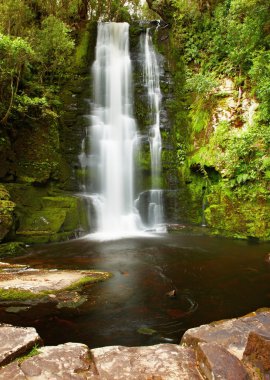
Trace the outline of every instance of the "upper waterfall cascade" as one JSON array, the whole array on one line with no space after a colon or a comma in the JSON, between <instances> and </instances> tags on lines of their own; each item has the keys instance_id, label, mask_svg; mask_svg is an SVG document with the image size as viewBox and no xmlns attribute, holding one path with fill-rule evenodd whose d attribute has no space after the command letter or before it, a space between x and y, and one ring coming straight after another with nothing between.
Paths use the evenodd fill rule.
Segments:
<instances>
[{"instance_id":1,"label":"upper waterfall cascade","mask_svg":"<svg viewBox=\"0 0 270 380\"><path fill-rule=\"evenodd\" d=\"M132 68L129 50L129 24L110 22L108 23L99 23L96 50L96 57L92 67L93 81L93 101L87 129L87 135L83 142L82 151L80 157L81 167L86 171L82 190L85 196L90 198L95 211L97 233L111 237L118 237L139 234L150 228L154 230L156 223L161 223L160 193L151 189L150 206L152 219L148 227L143 224L139 213L136 207L135 180L134 176L135 168L135 157L139 149L139 136L133 114L133 97ZM148 97L155 120L151 128L149 140L151 153L151 169L153 181L160 176L161 166L160 162L161 140L159 129L159 104L161 96L158 81L157 63L153 60L154 52L148 30L145 39L145 58L144 73L145 83L148 88Z\"/></svg>"}]
</instances>

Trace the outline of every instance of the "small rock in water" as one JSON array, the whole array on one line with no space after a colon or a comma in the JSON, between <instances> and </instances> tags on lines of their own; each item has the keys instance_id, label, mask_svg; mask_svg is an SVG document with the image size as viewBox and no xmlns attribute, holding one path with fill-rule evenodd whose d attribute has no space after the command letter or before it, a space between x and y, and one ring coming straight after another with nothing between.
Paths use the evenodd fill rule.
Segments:
<instances>
[{"instance_id":1,"label":"small rock in water","mask_svg":"<svg viewBox=\"0 0 270 380\"><path fill-rule=\"evenodd\" d=\"M146 335L154 335L157 331L153 329L145 327L142 327L137 330L137 331L139 334Z\"/></svg>"},{"instance_id":2,"label":"small rock in water","mask_svg":"<svg viewBox=\"0 0 270 380\"><path fill-rule=\"evenodd\" d=\"M6 308L5 311L9 313L18 313L22 311L26 311L30 309L30 306L24 306L26 307L21 306L15 307L16 306L12 307L13 306Z\"/></svg>"},{"instance_id":3,"label":"small rock in water","mask_svg":"<svg viewBox=\"0 0 270 380\"><path fill-rule=\"evenodd\" d=\"M176 289L174 289L166 293L166 296L170 298L176 298L177 294Z\"/></svg>"},{"instance_id":4,"label":"small rock in water","mask_svg":"<svg viewBox=\"0 0 270 380\"><path fill-rule=\"evenodd\" d=\"M270 264L270 253L267 253L264 259L265 262L269 264Z\"/></svg>"}]
</instances>

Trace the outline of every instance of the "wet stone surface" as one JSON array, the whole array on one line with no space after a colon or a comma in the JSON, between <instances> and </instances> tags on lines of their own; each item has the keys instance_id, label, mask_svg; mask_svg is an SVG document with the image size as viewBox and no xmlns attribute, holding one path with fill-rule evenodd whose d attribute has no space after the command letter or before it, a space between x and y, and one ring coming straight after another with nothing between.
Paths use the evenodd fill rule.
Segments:
<instances>
[{"instance_id":1,"label":"wet stone surface","mask_svg":"<svg viewBox=\"0 0 270 380\"><path fill-rule=\"evenodd\" d=\"M196 350L197 356L197 364L202 375L207 379L245 380L249 379L248 373L242 364L240 360L224 348L214 343L199 343Z\"/></svg>"},{"instance_id":2,"label":"wet stone surface","mask_svg":"<svg viewBox=\"0 0 270 380\"><path fill-rule=\"evenodd\" d=\"M25 360L21 363L12 363L4 368L0 372L0 380L13 379L23 380L32 379L48 380L71 379L91 379L94 372L94 365L90 358L88 347L82 344L74 343L68 343L54 347L45 347L39 349L40 353L38 355Z\"/></svg>"},{"instance_id":3,"label":"wet stone surface","mask_svg":"<svg viewBox=\"0 0 270 380\"><path fill-rule=\"evenodd\" d=\"M16 327L10 325L4 324L0 324L0 365L3 365L11 361L20 355L21 355L30 350L34 345L43 343L41 339L34 328L30 328Z\"/></svg>"},{"instance_id":4,"label":"wet stone surface","mask_svg":"<svg viewBox=\"0 0 270 380\"><path fill-rule=\"evenodd\" d=\"M183 337L182 345L170 344L161 344L136 347L112 346L90 349L87 345L78 343L67 343L56 346L48 346L37 348L29 354L30 349L36 344L42 344L41 340L34 328L19 328L8 325L0 325L1 359L0 380L67 380L71 379L98 380L196 380L204 379L241 380L260 380L269 378L269 335L262 335L260 332L269 330L270 310L258 310L258 311L237 319L222 321L188 330ZM238 356L244 357L241 361Z\"/></svg>"},{"instance_id":5,"label":"wet stone surface","mask_svg":"<svg viewBox=\"0 0 270 380\"><path fill-rule=\"evenodd\" d=\"M160 344L155 346L143 347L130 347L114 346L95 349L91 351L100 379L105 380L124 380L128 379L141 380L145 379L192 380L197 380L201 379L198 371L196 367L196 359L194 350L171 344Z\"/></svg>"},{"instance_id":6,"label":"wet stone surface","mask_svg":"<svg viewBox=\"0 0 270 380\"><path fill-rule=\"evenodd\" d=\"M239 359L241 360L247 343L249 333L253 331L263 335L268 335L270 330L270 310L262 309L241 318L215 322L207 325L203 325L196 328L189 329L182 337L181 344L195 348L199 342L216 343L222 346Z\"/></svg>"},{"instance_id":7,"label":"wet stone surface","mask_svg":"<svg viewBox=\"0 0 270 380\"><path fill-rule=\"evenodd\" d=\"M244 353L243 357L245 362L250 362L251 366L259 369L259 371L265 375L267 374L270 379L270 329L267 336L261 335L255 332L250 332L247 343Z\"/></svg>"}]
</instances>

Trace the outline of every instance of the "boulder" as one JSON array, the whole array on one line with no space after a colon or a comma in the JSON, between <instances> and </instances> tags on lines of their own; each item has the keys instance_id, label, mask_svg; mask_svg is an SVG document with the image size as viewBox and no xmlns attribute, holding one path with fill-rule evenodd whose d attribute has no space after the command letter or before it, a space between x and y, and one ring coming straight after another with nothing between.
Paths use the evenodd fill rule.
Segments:
<instances>
[{"instance_id":1,"label":"boulder","mask_svg":"<svg viewBox=\"0 0 270 380\"><path fill-rule=\"evenodd\" d=\"M19 356L29 351L36 345L42 343L41 339L34 328L29 327L25 328L21 327L17 327L5 324L0 324L0 343L1 341L0 350L0 365L5 365ZM13 377L5 377L7 378L13 379Z\"/></svg>"},{"instance_id":2,"label":"boulder","mask_svg":"<svg viewBox=\"0 0 270 380\"><path fill-rule=\"evenodd\" d=\"M263 335L268 335L270 328L270 309L260 309L255 312L243 317L211 323L207 325L203 325L196 328L188 329L181 339L181 344L195 348L197 347L198 343L203 342L212 343L216 343L228 350L232 354L241 360L243 356L250 331L253 331Z\"/></svg>"},{"instance_id":3,"label":"boulder","mask_svg":"<svg viewBox=\"0 0 270 380\"><path fill-rule=\"evenodd\" d=\"M86 345L77 343L67 343L53 347L44 347L39 349L40 354L29 358L20 363L18 362L10 364L0 370L0 380L12 379L21 380L35 379L38 380L58 380L69 379L71 380L82 379L86 380L95 379L95 368L93 363L90 358L90 353L88 348Z\"/></svg>"},{"instance_id":4,"label":"boulder","mask_svg":"<svg viewBox=\"0 0 270 380\"><path fill-rule=\"evenodd\" d=\"M144 347L130 347L116 346L93 349L91 353L100 379L105 380L125 380L129 379L136 380L147 380L151 379L162 380L198 380L202 378L197 370L195 352L191 349L172 344L159 344L159 345Z\"/></svg>"},{"instance_id":5,"label":"boulder","mask_svg":"<svg viewBox=\"0 0 270 380\"><path fill-rule=\"evenodd\" d=\"M249 378L248 372L246 370L240 360L222 347L217 344L213 343L199 343L196 352L197 360L197 364L201 373L205 379L212 380L218 379L235 380L248 380Z\"/></svg>"},{"instance_id":6,"label":"boulder","mask_svg":"<svg viewBox=\"0 0 270 380\"><path fill-rule=\"evenodd\" d=\"M27 352L37 343L41 341L34 328L20 328L9 325L0 325L0 337L2 344L0 352L0 366L6 365L0 369L0 380L12 379L17 380L63 380L67 379L102 380L206 380L258 380L270 378L270 310L262 309L241 318L218 322L188 330L182 340L182 345L168 344L161 344L145 347L133 347L115 346L99 348L90 350L86 345L77 343L67 343L52 347L44 347L33 350L26 357L18 357ZM20 360L7 364L16 358Z\"/></svg>"},{"instance_id":7,"label":"boulder","mask_svg":"<svg viewBox=\"0 0 270 380\"><path fill-rule=\"evenodd\" d=\"M11 239L18 240L28 244L49 242L65 240L75 236L81 227L81 221L82 207L79 198L58 189L53 190L50 186L37 186L35 187L28 183L12 183L6 185L12 200L16 203L17 207L14 211L16 223ZM0 201L1 199L1 191L0 193ZM82 225L86 227L86 223Z\"/></svg>"},{"instance_id":8,"label":"boulder","mask_svg":"<svg viewBox=\"0 0 270 380\"><path fill-rule=\"evenodd\" d=\"M13 212L15 207L15 203L10 200L10 195L8 191L4 186L0 184L0 243L3 239L8 233L11 230L13 221Z\"/></svg>"},{"instance_id":9,"label":"boulder","mask_svg":"<svg viewBox=\"0 0 270 380\"><path fill-rule=\"evenodd\" d=\"M268 335L266 336L261 335L255 332L251 332L248 337L247 345L246 346L243 357L244 361L250 363L254 367L258 368L260 372L264 374L263 378L266 378L266 373L270 377L270 331L268 331Z\"/></svg>"}]
</instances>

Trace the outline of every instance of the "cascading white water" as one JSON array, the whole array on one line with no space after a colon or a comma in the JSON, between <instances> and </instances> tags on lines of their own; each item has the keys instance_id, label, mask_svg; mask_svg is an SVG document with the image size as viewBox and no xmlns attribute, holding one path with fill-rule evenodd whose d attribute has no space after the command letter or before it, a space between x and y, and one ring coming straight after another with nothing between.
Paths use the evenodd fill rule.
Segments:
<instances>
[{"instance_id":1,"label":"cascading white water","mask_svg":"<svg viewBox=\"0 0 270 380\"><path fill-rule=\"evenodd\" d=\"M144 76L144 82L147 90L152 122L149 138L151 155L151 165L152 187L148 204L148 224L146 228L143 224L136 206L140 199L135 200L134 187L134 157L139 146L139 139L133 114L131 62L129 52L129 25L125 23L111 23L99 23L96 50L96 57L92 67L93 81L93 102L91 106L91 115L86 115L89 122L85 139L82 144L82 151L79 158L84 175L84 180L81 187L84 197L91 200L87 202L89 215L93 205L95 212L97 238L111 238L141 234L148 229L159 231L165 231L161 227L163 220L162 190L160 190L161 162L160 107L161 93L159 83L159 71L156 56L149 31L143 36Z\"/></svg>"},{"instance_id":2,"label":"cascading white water","mask_svg":"<svg viewBox=\"0 0 270 380\"><path fill-rule=\"evenodd\" d=\"M162 190L159 189L160 185L161 171L161 157L162 143L160 129L160 103L162 95L161 94L159 78L160 77L156 54L153 46L152 39L148 28L144 37L144 78L145 84L148 90L148 96L153 124L151 126L149 139L150 143L151 159L151 166L152 188L150 191L150 199L148 217L150 227L156 229L160 228L163 221L163 211Z\"/></svg>"},{"instance_id":3,"label":"cascading white water","mask_svg":"<svg viewBox=\"0 0 270 380\"><path fill-rule=\"evenodd\" d=\"M90 188L85 190L89 193L96 193L91 196L96 211L97 221L97 232L117 236L129 234L135 234L142 229L140 218L134 206L134 155L137 144L136 124L133 117L131 62L129 54L129 25L125 23L111 23L99 23L96 50L96 58L92 69L94 81L94 99L92 119L92 125L90 129L90 135L91 153L88 165L91 171Z\"/></svg>"}]
</instances>

